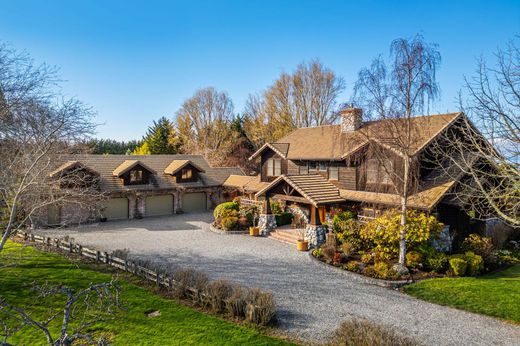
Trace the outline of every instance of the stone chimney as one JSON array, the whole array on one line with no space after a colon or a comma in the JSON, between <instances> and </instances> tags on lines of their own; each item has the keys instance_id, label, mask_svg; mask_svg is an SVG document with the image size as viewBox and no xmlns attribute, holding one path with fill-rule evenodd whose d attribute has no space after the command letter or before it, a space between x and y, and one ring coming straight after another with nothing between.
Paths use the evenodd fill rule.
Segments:
<instances>
[{"instance_id":1,"label":"stone chimney","mask_svg":"<svg viewBox=\"0 0 520 346\"><path fill-rule=\"evenodd\" d=\"M355 108L352 106L347 106L339 111L341 118L341 129L342 133L352 132L360 128L362 124L362 120L363 110L359 108Z\"/></svg>"}]
</instances>

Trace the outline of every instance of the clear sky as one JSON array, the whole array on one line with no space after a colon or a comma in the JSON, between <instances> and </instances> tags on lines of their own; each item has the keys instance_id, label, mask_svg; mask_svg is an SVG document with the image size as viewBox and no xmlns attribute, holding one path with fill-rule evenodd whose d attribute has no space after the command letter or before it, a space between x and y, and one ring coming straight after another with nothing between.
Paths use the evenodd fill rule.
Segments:
<instances>
[{"instance_id":1,"label":"clear sky","mask_svg":"<svg viewBox=\"0 0 520 346\"><path fill-rule=\"evenodd\" d=\"M209 86L228 92L234 102L236 112L241 112L248 94L263 90L273 82L282 71L290 72L300 63L316 57L346 80L347 88L341 101L346 101L351 93L357 72L379 54L387 55L391 40L400 37L411 37L421 32L427 41L438 43L442 56L442 64L438 78L441 88L441 98L434 111L456 110L454 99L465 75L470 75L475 67L476 58L482 54L490 58L493 51L520 32L520 0L460 1L275 1L260 0L226 1L132 1L82 0L54 1L0 0L0 40L11 44L15 49L28 51L36 61L58 66L65 82L62 89L65 94L79 98L97 111L96 121L103 124L98 131L98 137L120 139L139 139L153 120L163 116L172 118L184 100L192 95L196 89Z\"/></svg>"}]
</instances>

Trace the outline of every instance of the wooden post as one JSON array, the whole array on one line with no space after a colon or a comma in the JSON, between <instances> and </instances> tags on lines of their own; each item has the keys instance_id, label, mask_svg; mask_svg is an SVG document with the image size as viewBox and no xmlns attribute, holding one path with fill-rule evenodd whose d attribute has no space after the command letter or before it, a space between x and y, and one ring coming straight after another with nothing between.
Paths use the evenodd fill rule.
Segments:
<instances>
[{"instance_id":1,"label":"wooden post","mask_svg":"<svg viewBox=\"0 0 520 346\"><path fill-rule=\"evenodd\" d=\"M100 258L101 256L100 251L97 250L96 253L96 262L100 262Z\"/></svg>"},{"instance_id":2,"label":"wooden post","mask_svg":"<svg viewBox=\"0 0 520 346\"><path fill-rule=\"evenodd\" d=\"M105 259L105 263L108 264L110 264L110 260L108 252L104 252Z\"/></svg>"},{"instance_id":3,"label":"wooden post","mask_svg":"<svg viewBox=\"0 0 520 346\"><path fill-rule=\"evenodd\" d=\"M24 232L24 240L27 241L29 237L28 238L28 233L26 232Z\"/></svg>"},{"instance_id":4,"label":"wooden post","mask_svg":"<svg viewBox=\"0 0 520 346\"><path fill-rule=\"evenodd\" d=\"M266 202L265 214L270 214L272 213L270 203L270 195L266 194L265 197L266 199L265 204Z\"/></svg>"},{"instance_id":5,"label":"wooden post","mask_svg":"<svg viewBox=\"0 0 520 346\"><path fill-rule=\"evenodd\" d=\"M56 240L56 246L59 250L60 248L60 240L58 237Z\"/></svg>"},{"instance_id":6,"label":"wooden post","mask_svg":"<svg viewBox=\"0 0 520 346\"><path fill-rule=\"evenodd\" d=\"M318 208L313 205L311 205L310 216L310 224L314 226L322 225L321 224L321 223L319 215Z\"/></svg>"},{"instance_id":7,"label":"wooden post","mask_svg":"<svg viewBox=\"0 0 520 346\"><path fill-rule=\"evenodd\" d=\"M157 271L156 274L156 282L158 288L160 285L160 275Z\"/></svg>"},{"instance_id":8,"label":"wooden post","mask_svg":"<svg viewBox=\"0 0 520 346\"><path fill-rule=\"evenodd\" d=\"M71 240L69 243L69 253L72 253L73 251L73 244Z\"/></svg>"},{"instance_id":9,"label":"wooden post","mask_svg":"<svg viewBox=\"0 0 520 346\"><path fill-rule=\"evenodd\" d=\"M78 245L77 249L78 247L78 254L80 254L81 256L82 252L82 245Z\"/></svg>"},{"instance_id":10,"label":"wooden post","mask_svg":"<svg viewBox=\"0 0 520 346\"><path fill-rule=\"evenodd\" d=\"M128 271L128 260L125 260L124 266L124 270L127 271Z\"/></svg>"}]
</instances>

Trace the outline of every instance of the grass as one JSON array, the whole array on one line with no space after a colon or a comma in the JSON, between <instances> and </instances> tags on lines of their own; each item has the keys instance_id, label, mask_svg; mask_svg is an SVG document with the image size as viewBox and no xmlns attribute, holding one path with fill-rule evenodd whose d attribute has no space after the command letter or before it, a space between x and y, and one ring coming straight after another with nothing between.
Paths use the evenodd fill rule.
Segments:
<instances>
[{"instance_id":1,"label":"grass","mask_svg":"<svg viewBox=\"0 0 520 346\"><path fill-rule=\"evenodd\" d=\"M174 300L165 298L149 289L134 284L139 280L125 273L119 273L118 280L121 286L121 298L124 309L118 311L112 320L99 321L90 327L94 334L106 336L112 345L270 345L292 345L289 342L265 335L261 331L241 325L213 316L208 315L180 304ZM86 287L93 283L109 282L114 274L107 271L106 267L99 267L80 263L57 254L44 252L37 249L10 242L0 255L0 295L13 305L26 308L36 320L41 320L53 310L61 308L65 300L61 298L45 299L38 299L30 289L34 283L41 284L59 284L78 289ZM11 344L30 345L45 345L45 338L41 332L29 327L25 327L9 340ZM152 318L146 316L145 311L160 310L160 316ZM55 334L61 323L61 317L50 324ZM1 266L9 262L18 263L14 266Z\"/></svg>"},{"instance_id":2,"label":"grass","mask_svg":"<svg viewBox=\"0 0 520 346\"><path fill-rule=\"evenodd\" d=\"M520 265L516 265L502 271L478 277L445 278L425 280L405 287L404 291L413 296L435 303L500 318L514 322L520 323Z\"/></svg>"}]
</instances>

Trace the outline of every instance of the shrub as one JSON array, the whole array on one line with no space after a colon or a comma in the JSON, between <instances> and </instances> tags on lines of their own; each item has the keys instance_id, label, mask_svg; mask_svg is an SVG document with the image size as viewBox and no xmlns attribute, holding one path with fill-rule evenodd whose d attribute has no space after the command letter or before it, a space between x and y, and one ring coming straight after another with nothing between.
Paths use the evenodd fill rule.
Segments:
<instances>
[{"instance_id":1,"label":"shrub","mask_svg":"<svg viewBox=\"0 0 520 346\"><path fill-rule=\"evenodd\" d=\"M225 202L218 205L214 210L213 214L216 221L220 218L222 217L221 213L226 210L233 210L237 212L238 214L239 208L239 204L235 201L231 202Z\"/></svg>"},{"instance_id":2,"label":"shrub","mask_svg":"<svg viewBox=\"0 0 520 346\"><path fill-rule=\"evenodd\" d=\"M414 346L421 345L417 341L397 332L390 328L379 325L367 320L356 319L343 322L335 332L331 341L327 345L334 346Z\"/></svg>"},{"instance_id":3,"label":"shrub","mask_svg":"<svg viewBox=\"0 0 520 346\"><path fill-rule=\"evenodd\" d=\"M206 285L205 294L205 307L209 308L211 312L215 313L219 313L224 311L226 307L226 302L233 292L233 288L229 282L224 280L217 280L211 282Z\"/></svg>"},{"instance_id":4,"label":"shrub","mask_svg":"<svg viewBox=\"0 0 520 346\"><path fill-rule=\"evenodd\" d=\"M333 261L331 262L338 264L336 263L341 263L342 259L342 254L339 252L335 252L333 259Z\"/></svg>"},{"instance_id":5,"label":"shrub","mask_svg":"<svg viewBox=\"0 0 520 346\"><path fill-rule=\"evenodd\" d=\"M362 267L360 262L356 261L349 261L344 267L345 269L350 271L357 272L361 271Z\"/></svg>"},{"instance_id":6,"label":"shrub","mask_svg":"<svg viewBox=\"0 0 520 346\"><path fill-rule=\"evenodd\" d=\"M345 256L351 256L355 249L354 245L350 242L345 242L341 244L341 249Z\"/></svg>"},{"instance_id":7,"label":"shrub","mask_svg":"<svg viewBox=\"0 0 520 346\"><path fill-rule=\"evenodd\" d=\"M333 217L332 224L332 230L336 235L338 240L342 243L349 242L355 246L355 247L359 247L361 244L361 240L359 234L360 226L356 219L354 214L350 211L346 211L338 214Z\"/></svg>"},{"instance_id":8,"label":"shrub","mask_svg":"<svg viewBox=\"0 0 520 346\"><path fill-rule=\"evenodd\" d=\"M448 257L446 254L442 253L436 253L431 256L426 258L426 266L431 270L434 272L439 273L443 273L447 270L448 264Z\"/></svg>"},{"instance_id":9,"label":"shrub","mask_svg":"<svg viewBox=\"0 0 520 346\"><path fill-rule=\"evenodd\" d=\"M470 251L480 256L488 262L494 262L495 257L493 255L494 248L493 246L492 239L488 237L482 237L477 234L471 234L466 238L465 238L462 244L462 249L465 251Z\"/></svg>"},{"instance_id":10,"label":"shrub","mask_svg":"<svg viewBox=\"0 0 520 346\"><path fill-rule=\"evenodd\" d=\"M324 258L328 261L332 261L334 258L336 252L336 248L335 246L325 245L321 247L321 248Z\"/></svg>"},{"instance_id":11,"label":"shrub","mask_svg":"<svg viewBox=\"0 0 520 346\"><path fill-rule=\"evenodd\" d=\"M466 272L467 267L467 263L465 259L460 255L454 255L450 257L449 262L450 268L453 274L457 276L463 276Z\"/></svg>"},{"instance_id":12,"label":"shrub","mask_svg":"<svg viewBox=\"0 0 520 346\"><path fill-rule=\"evenodd\" d=\"M282 207L282 206L281 202L270 200L270 205L272 214L279 215L283 213L284 211Z\"/></svg>"},{"instance_id":13,"label":"shrub","mask_svg":"<svg viewBox=\"0 0 520 346\"><path fill-rule=\"evenodd\" d=\"M368 265L364 268L363 273L365 275L371 277L375 277L376 275L376 273L373 265Z\"/></svg>"},{"instance_id":14,"label":"shrub","mask_svg":"<svg viewBox=\"0 0 520 346\"><path fill-rule=\"evenodd\" d=\"M236 228L238 223L238 218L236 217L224 217L226 218L222 218L220 224L222 229L226 231L228 231Z\"/></svg>"},{"instance_id":15,"label":"shrub","mask_svg":"<svg viewBox=\"0 0 520 346\"><path fill-rule=\"evenodd\" d=\"M423 257L421 253L417 251L408 251L406 255L406 263L408 267L413 268L418 268L422 266Z\"/></svg>"},{"instance_id":16,"label":"shrub","mask_svg":"<svg viewBox=\"0 0 520 346\"><path fill-rule=\"evenodd\" d=\"M246 320L252 323L263 326L267 325L272 322L275 316L275 300L272 294L261 290L262 289L254 288L249 291L247 299L246 314Z\"/></svg>"},{"instance_id":17,"label":"shrub","mask_svg":"<svg viewBox=\"0 0 520 346\"><path fill-rule=\"evenodd\" d=\"M243 318L245 317L247 302L247 297L248 291L239 285L235 285L232 290L232 294L229 297L226 302L226 310L230 316L237 318Z\"/></svg>"},{"instance_id":18,"label":"shrub","mask_svg":"<svg viewBox=\"0 0 520 346\"><path fill-rule=\"evenodd\" d=\"M400 232L401 228L400 223L400 213L393 211L384 214L362 227L360 232L360 236L362 240L375 244L375 250L383 252L395 257L399 252L399 248ZM438 221L434 216L429 216L414 210L407 210L407 226L406 239L408 247L412 248L419 245L424 244L429 240L431 236L438 236L441 232L443 228L443 224Z\"/></svg>"},{"instance_id":19,"label":"shrub","mask_svg":"<svg viewBox=\"0 0 520 346\"><path fill-rule=\"evenodd\" d=\"M322 248L317 248L319 249L314 249L312 253L314 257L320 258L324 255L323 254Z\"/></svg>"},{"instance_id":20,"label":"shrub","mask_svg":"<svg viewBox=\"0 0 520 346\"><path fill-rule=\"evenodd\" d=\"M484 261L482 257L472 252L466 252L464 256L467 264L466 274L470 276L475 276L481 273L484 268Z\"/></svg>"},{"instance_id":21,"label":"shrub","mask_svg":"<svg viewBox=\"0 0 520 346\"><path fill-rule=\"evenodd\" d=\"M291 224L293 217L294 217L292 213L288 213L284 212L277 215L275 215L277 226L281 226Z\"/></svg>"},{"instance_id":22,"label":"shrub","mask_svg":"<svg viewBox=\"0 0 520 346\"><path fill-rule=\"evenodd\" d=\"M383 279L390 279L397 278L397 273L392 269L391 265L386 262L375 262L374 266L373 267L373 277Z\"/></svg>"},{"instance_id":23,"label":"shrub","mask_svg":"<svg viewBox=\"0 0 520 346\"><path fill-rule=\"evenodd\" d=\"M372 262L373 259L372 254L368 253L364 253L366 254L361 255L361 259L362 263L368 264Z\"/></svg>"},{"instance_id":24,"label":"shrub","mask_svg":"<svg viewBox=\"0 0 520 346\"><path fill-rule=\"evenodd\" d=\"M173 288L173 295L180 299L185 299L190 298L196 303L200 303L200 299L209 281L206 274L196 270L192 269L180 269L174 273L174 279L176 283Z\"/></svg>"}]
</instances>

